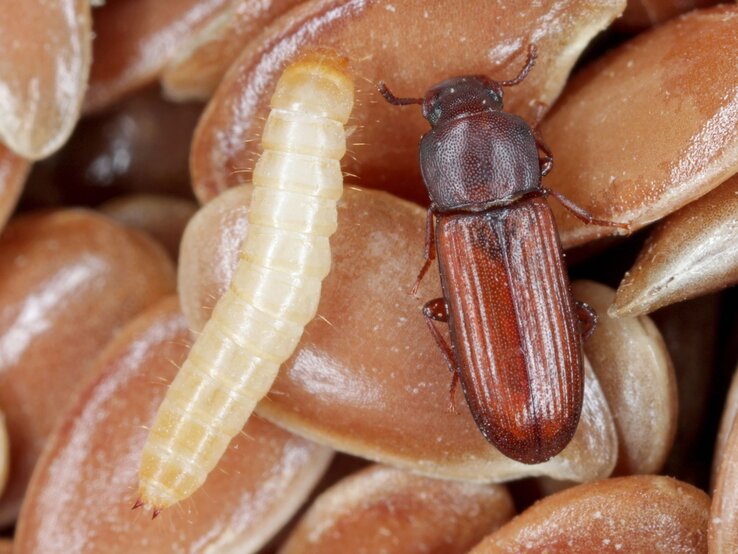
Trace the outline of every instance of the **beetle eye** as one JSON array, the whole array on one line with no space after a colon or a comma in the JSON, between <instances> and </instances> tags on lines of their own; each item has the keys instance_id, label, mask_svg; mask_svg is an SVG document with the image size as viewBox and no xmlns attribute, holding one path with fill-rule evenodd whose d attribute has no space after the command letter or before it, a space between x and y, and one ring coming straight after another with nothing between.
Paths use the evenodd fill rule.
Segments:
<instances>
[{"instance_id":1,"label":"beetle eye","mask_svg":"<svg viewBox=\"0 0 738 554\"><path fill-rule=\"evenodd\" d=\"M503 99L503 93L501 88L491 87L487 89L488 100L490 107L497 108L501 108Z\"/></svg>"},{"instance_id":2,"label":"beetle eye","mask_svg":"<svg viewBox=\"0 0 738 554\"><path fill-rule=\"evenodd\" d=\"M442 113L442 103L440 100L440 95L437 93L426 99L423 105L423 115L433 127L439 120Z\"/></svg>"},{"instance_id":3,"label":"beetle eye","mask_svg":"<svg viewBox=\"0 0 738 554\"><path fill-rule=\"evenodd\" d=\"M501 89L495 90L497 89L490 89L490 95L493 102L500 103L502 102L503 91Z\"/></svg>"},{"instance_id":4,"label":"beetle eye","mask_svg":"<svg viewBox=\"0 0 738 554\"><path fill-rule=\"evenodd\" d=\"M440 102L435 102L432 107L431 111L428 116L428 119L433 126L438 122L441 117L442 111L442 107Z\"/></svg>"}]
</instances>

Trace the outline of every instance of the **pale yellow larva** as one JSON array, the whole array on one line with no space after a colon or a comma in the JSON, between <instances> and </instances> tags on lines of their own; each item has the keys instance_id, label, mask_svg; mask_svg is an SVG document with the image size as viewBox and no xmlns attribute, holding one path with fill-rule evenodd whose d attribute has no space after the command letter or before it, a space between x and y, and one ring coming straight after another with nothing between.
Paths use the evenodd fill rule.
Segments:
<instances>
[{"instance_id":1,"label":"pale yellow larva","mask_svg":"<svg viewBox=\"0 0 738 554\"><path fill-rule=\"evenodd\" d=\"M262 138L263 153L254 169L252 202L249 213L249 229L234 276L168 391L144 447L140 470L140 505L152 507L155 516L161 510L188 497L200 487L223 454L233 436L240 431L258 403L268 392L282 363L294 352L305 326L316 314L322 282L330 268L329 236L336 230L337 216L336 203L342 193L343 179L340 162L346 148L344 127L353 106L353 83L346 71L346 61L329 53L314 53L290 65L281 76L271 100L271 109Z\"/></svg>"}]
</instances>

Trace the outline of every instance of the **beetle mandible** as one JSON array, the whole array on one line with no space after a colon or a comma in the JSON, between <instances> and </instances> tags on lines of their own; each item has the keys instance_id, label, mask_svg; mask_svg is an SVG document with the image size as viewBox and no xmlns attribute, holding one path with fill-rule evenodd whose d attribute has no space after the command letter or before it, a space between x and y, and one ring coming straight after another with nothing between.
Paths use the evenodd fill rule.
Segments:
<instances>
[{"instance_id":1,"label":"beetle mandible","mask_svg":"<svg viewBox=\"0 0 738 554\"><path fill-rule=\"evenodd\" d=\"M425 260L414 287L413 294L437 253L443 296L426 303L423 309L426 322L452 373L451 397L459 380L474 419L485 438L510 458L529 464L544 462L561 451L573 437L581 414L583 391L582 335L587 338L596 325L596 316L588 306L573 300L555 221L545 198L551 194L578 218L588 223L628 229L628 225L597 219L559 193L543 187L540 179L552 169L553 156L534 128L518 116L503 111L503 88L517 85L525 79L535 63L537 48L530 44L526 64L515 79L497 82L479 74L452 78L433 86L423 98L396 98L381 81L378 88L386 100L395 105L419 104L432 129L420 139L420 169L431 201L427 216ZM434 322L448 323L451 344L446 341Z\"/></svg>"}]
</instances>

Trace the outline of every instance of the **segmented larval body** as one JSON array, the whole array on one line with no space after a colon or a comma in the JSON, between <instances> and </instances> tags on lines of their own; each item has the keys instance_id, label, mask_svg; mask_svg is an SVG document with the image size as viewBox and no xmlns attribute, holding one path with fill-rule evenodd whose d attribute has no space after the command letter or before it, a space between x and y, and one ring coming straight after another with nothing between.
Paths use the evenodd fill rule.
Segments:
<instances>
[{"instance_id":1,"label":"segmented larval body","mask_svg":"<svg viewBox=\"0 0 738 554\"><path fill-rule=\"evenodd\" d=\"M325 53L311 55L287 67L277 84L262 139L263 153L254 170L248 233L241 251L239 264L227 291L222 296L167 393L145 444L140 470L140 504L160 510L190 496L201 485L272 384L282 363L294 352L306 324L316 315L322 280L329 272L331 261L329 237L337 228L336 204L344 189L340 161L346 149L344 127L353 106L353 83L345 69L346 61Z\"/></svg>"}]
</instances>

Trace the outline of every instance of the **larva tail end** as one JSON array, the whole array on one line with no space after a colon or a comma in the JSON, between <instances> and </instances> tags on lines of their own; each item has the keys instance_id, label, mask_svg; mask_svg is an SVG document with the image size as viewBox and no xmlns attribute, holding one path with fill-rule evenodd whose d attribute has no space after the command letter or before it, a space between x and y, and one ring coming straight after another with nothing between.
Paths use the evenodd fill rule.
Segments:
<instances>
[{"instance_id":1,"label":"larva tail end","mask_svg":"<svg viewBox=\"0 0 738 554\"><path fill-rule=\"evenodd\" d=\"M131 509L135 510L143 507L144 511L151 509L152 515L152 520L157 518L160 514L163 508L154 506L147 504L140 496L133 505Z\"/></svg>"}]
</instances>

